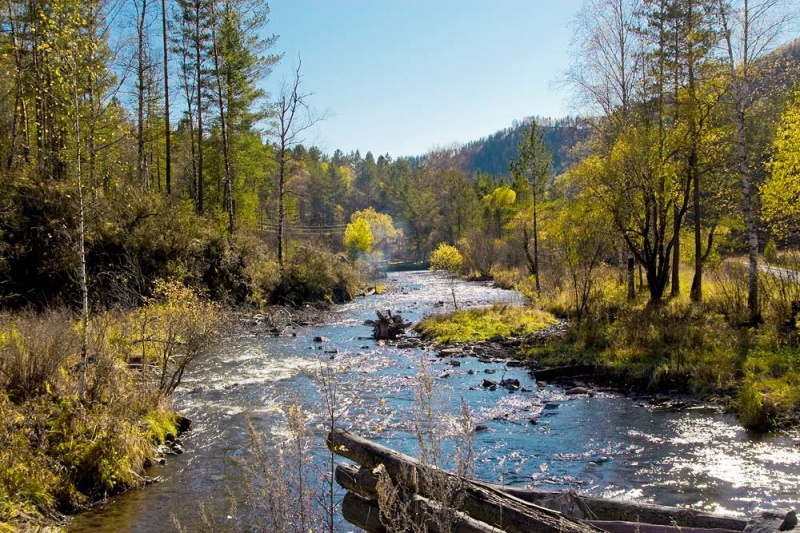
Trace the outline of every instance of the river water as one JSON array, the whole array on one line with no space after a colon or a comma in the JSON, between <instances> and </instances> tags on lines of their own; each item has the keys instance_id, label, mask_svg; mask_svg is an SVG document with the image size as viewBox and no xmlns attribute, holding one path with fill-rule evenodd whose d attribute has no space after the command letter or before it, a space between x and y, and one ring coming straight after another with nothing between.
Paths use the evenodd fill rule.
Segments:
<instances>
[{"instance_id":1,"label":"river water","mask_svg":"<svg viewBox=\"0 0 800 533\"><path fill-rule=\"evenodd\" d=\"M309 413L320 412L321 394L320 368L334 368L339 405L348 407L340 424L359 434L412 454L416 451L410 423L421 364L435 378L442 412L457 412L462 398L471 411L472 423L488 427L474 436L476 478L495 482L553 490L568 489L583 493L747 515L757 508L800 507L800 432L753 435L739 427L732 417L707 406L677 412L656 408L636 400L608 392L574 397L551 385L540 389L524 369L507 367L503 362L483 363L474 358L462 358L459 367L429 351L376 345L363 321L375 317L375 311L390 309L415 322L425 314L442 311L452 299L449 282L433 272L392 274L393 290L337 307L332 320L323 326L298 328L293 336L240 335L227 339L190 371L175 396L176 408L194 421L194 429L184 440L186 454L169 457L166 465L154 467L150 473L162 481L124 494L103 506L74 518L67 531L176 531L176 521L187 531L201 531L200 508L223 530L230 519L229 494L241 494L244 468L249 452L248 420L268 441L286 433L285 412L296 403ZM522 302L520 295L483 284L457 282L455 295L461 306ZM483 379L519 379L523 390L512 394L502 388L492 391L480 387ZM322 344L312 342L317 335L330 339ZM313 418L320 439L324 432ZM342 532L355 529L342 523Z\"/></svg>"}]
</instances>

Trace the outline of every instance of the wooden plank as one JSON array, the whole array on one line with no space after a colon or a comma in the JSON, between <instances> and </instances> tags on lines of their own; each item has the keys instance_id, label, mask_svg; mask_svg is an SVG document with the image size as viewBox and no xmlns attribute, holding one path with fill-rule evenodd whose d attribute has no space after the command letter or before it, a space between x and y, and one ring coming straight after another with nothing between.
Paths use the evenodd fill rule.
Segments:
<instances>
[{"instance_id":1,"label":"wooden plank","mask_svg":"<svg viewBox=\"0 0 800 533\"><path fill-rule=\"evenodd\" d=\"M618 521L594 520L586 520L586 522L606 531L609 533L740 533L742 532L732 530L715 528L711 529L664 525L658 524L656 525L636 522Z\"/></svg>"},{"instance_id":2,"label":"wooden plank","mask_svg":"<svg viewBox=\"0 0 800 533\"><path fill-rule=\"evenodd\" d=\"M387 529L380 517L379 503L349 490L342 502L342 514L346 520L369 533L385 533ZM425 532L433 533L443 533L435 517L443 515L441 508L426 498L415 495L412 504L412 513L415 518L424 521ZM446 526L444 529L449 533L503 533L503 531L472 519L461 512L454 517L449 512L444 518ZM401 524L391 524L396 528Z\"/></svg>"},{"instance_id":3,"label":"wooden plank","mask_svg":"<svg viewBox=\"0 0 800 533\"><path fill-rule=\"evenodd\" d=\"M749 522L745 519L729 516L709 513L692 509L664 506L646 503L609 499L590 496L581 496L580 498L591 512L591 517L602 520L621 521L666 525L676 524L685 528L724 529L738 531L743 531ZM497 487L523 500L543 506L543 501L558 496L559 492L543 491L496 485Z\"/></svg>"}]
</instances>

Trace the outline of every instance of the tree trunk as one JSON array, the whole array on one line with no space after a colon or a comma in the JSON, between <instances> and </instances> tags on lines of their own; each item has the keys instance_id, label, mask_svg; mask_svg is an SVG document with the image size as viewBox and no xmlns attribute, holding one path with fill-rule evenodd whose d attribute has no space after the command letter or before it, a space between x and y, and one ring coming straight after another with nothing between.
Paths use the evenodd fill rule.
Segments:
<instances>
[{"instance_id":1,"label":"tree trunk","mask_svg":"<svg viewBox=\"0 0 800 533\"><path fill-rule=\"evenodd\" d=\"M284 245L285 241L285 195L286 167L286 158L285 149L281 146L281 153L279 163L279 186L278 190L279 212L277 248L280 274L281 280L283 279L285 255Z\"/></svg>"},{"instance_id":2,"label":"tree trunk","mask_svg":"<svg viewBox=\"0 0 800 533\"><path fill-rule=\"evenodd\" d=\"M88 348L89 309L88 294L88 282L86 252L85 205L83 189L81 161L82 157L80 127L80 111L77 79L74 79L74 119L76 150L76 184L79 212L79 239L80 271L79 276L82 308L81 321L81 359L82 369L79 387L79 396L83 399L87 384Z\"/></svg>"},{"instance_id":3,"label":"tree trunk","mask_svg":"<svg viewBox=\"0 0 800 533\"><path fill-rule=\"evenodd\" d=\"M750 322L754 324L760 321L760 312L758 298L758 264L759 248L758 235L752 205L752 188L749 170L746 135L745 114L742 102L737 102L736 120L737 128L737 149L739 164L739 168L743 199L743 212L748 241L748 306ZM744 99L740 95L737 99Z\"/></svg>"},{"instance_id":4,"label":"tree trunk","mask_svg":"<svg viewBox=\"0 0 800 533\"><path fill-rule=\"evenodd\" d=\"M635 299L635 260L633 256L629 255L627 261L627 298L630 302Z\"/></svg>"},{"instance_id":5,"label":"tree trunk","mask_svg":"<svg viewBox=\"0 0 800 533\"><path fill-rule=\"evenodd\" d=\"M680 229L681 219L678 206L677 205L673 207L673 222L674 226L673 245L673 259L671 285L671 296L676 298L680 293Z\"/></svg>"},{"instance_id":6,"label":"tree trunk","mask_svg":"<svg viewBox=\"0 0 800 533\"><path fill-rule=\"evenodd\" d=\"M170 117L169 83L168 44L167 14L166 0L161 0L162 14L162 42L163 46L164 78L165 126L165 183L167 196L171 196L171 140Z\"/></svg>"},{"instance_id":7,"label":"tree trunk","mask_svg":"<svg viewBox=\"0 0 800 533\"><path fill-rule=\"evenodd\" d=\"M758 297L758 264L759 244L755 217L752 204L752 184L750 175L746 127L746 99L747 87L750 75L750 53L749 45L752 39L758 42L759 38L770 38L764 34L750 35L750 15L748 0L744 0L744 19L742 59L741 65L736 64L731 36L732 31L726 15L727 9L724 0L717 0L722 23L734 101L734 121L736 125L736 147L743 201L742 209L748 241L748 306L750 323L756 324L761 320Z\"/></svg>"},{"instance_id":8,"label":"tree trunk","mask_svg":"<svg viewBox=\"0 0 800 533\"><path fill-rule=\"evenodd\" d=\"M224 176L224 195L225 209L228 215L228 234L231 239L235 230L234 219L234 209L232 191L232 181L231 158L226 117L223 84L220 66L219 51L216 28L216 20L212 21L212 44L214 64L214 75L216 79L217 89L217 96L220 118L221 133L223 145ZM217 18L213 13L213 1L212 4L212 20Z\"/></svg>"},{"instance_id":9,"label":"tree trunk","mask_svg":"<svg viewBox=\"0 0 800 533\"><path fill-rule=\"evenodd\" d=\"M541 294L540 277L540 270L538 249L537 202L536 186L534 177L533 192L533 233L534 255L535 281L535 287L537 294Z\"/></svg>"},{"instance_id":10,"label":"tree trunk","mask_svg":"<svg viewBox=\"0 0 800 533\"><path fill-rule=\"evenodd\" d=\"M198 213L202 214L204 209L203 200L204 200L203 173L203 118L202 95L202 61L200 40L201 36L200 20L201 14L199 3L196 3L195 18L195 59L197 94L197 103L196 101L198 122L197 142L198 158L197 156L196 191L196 208Z\"/></svg>"},{"instance_id":11,"label":"tree trunk","mask_svg":"<svg viewBox=\"0 0 800 533\"><path fill-rule=\"evenodd\" d=\"M145 40L144 29L146 17L147 0L142 0L137 27L137 80L138 84L137 91L137 173L140 185L147 187L145 152Z\"/></svg>"}]
</instances>

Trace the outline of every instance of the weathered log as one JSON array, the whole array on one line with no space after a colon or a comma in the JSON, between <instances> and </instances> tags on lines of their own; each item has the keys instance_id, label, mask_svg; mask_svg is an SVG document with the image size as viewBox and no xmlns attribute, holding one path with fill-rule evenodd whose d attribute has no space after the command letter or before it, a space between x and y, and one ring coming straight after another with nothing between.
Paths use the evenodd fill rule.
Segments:
<instances>
[{"instance_id":1,"label":"weathered log","mask_svg":"<svg viewBox=\"0 0 800 533\"><path fill-rule=\"evenodd\" d=\"M789 531L794 530L798 524L797 516L795 510L763 510L751 519L745 529L745 533L772 533L780 531Z\"/></svg>"},{"instance_id":2,"label":"weathered log","mask_svg":"<svg viewBox=\"0 0 800 533\"><path fill-rule=\"evenodd\" d=\"M590 516L600 520L633 522L664 525L676 525L686 528L721 529L743 531L749 522L745 519L729 516L708 513L692 509L664 506L647 503L624 501L588 496L580 496L582 500L590 512ZM538 505L547 506L546 500L556 497L561 493L495 485L500 489L521 499Z\"/></svg>"},{"instance_id":3,"label":"weathered log","mask_svg":"<svg viewBox=\"0 0 800 533\"><path fill-rule=\"evenodd\" d=\"M474 519L499 528L510 533L536 532L547 533L596 533L601 530L582 522L565 516L558 512L535 505L505 493L485 483L467 480L423 464L411 457L359 437L336 427L328 436L327 441L329 449L370 469L382 465L395 484L426 498L436 499L437 487L428 486L425 480L438 478L449 481L462 492L456 509L465 513Z\"/></svg>"},{"instance_id":4,"label":"weathered log","mask_svg":"<svg viewBox=\"0 0 800 533\"><path fill-rule=\"evenodd\" d=\"M725 529L712 529L684 527L679 526L659 525L635 522L619 521L586 520L586 522L595 526L609 533L741 533L737 531Z\"/></svg>"},{"instance_id":5,"label":"weathered log","mask_svg":"<svg viewBox=\"0 0 800 533\"><path fill-rule=\"evenodd\" d=\"M530 370L530 374L538 381L551 381L560 378L570 378L583 375L593 375L596 371L596 366L592 365L579 364L577 365L571 365L555 367L550 367Z\"/></svg>"},{"instance_id":6,"label":"weathered log","mask_svg":"<svg viewBox=\"0 0 800 533\"><path fill-rule=\"evenodd\" d=\"M378 502L363 497L351 492L347 492L342 502L342 514L345 520L369 533L383 533L387 531L380 518L380 511Z\"/></svg>"},{"instance_id":7,"label":"weathered log","mask_svg":"<svg viewBox=\"0 0 800 533\"><path fill-rule=\"evenodd\" d=\"M440 522L448 525L446 531L454 533L503 533L503 531L472 519L461 512L454 517L451 512L445 514L437 504L418 495L414 495L411 510L414 516L423 521L426 530L430 533L439 533L443 530L439 526ZM381 520L380 509L377 501L364 497L354 492L348 492L345 496L342 503L342 514L347 521L370 533L383 533L388 530ZM446 521L438 522L439 518Z\"/></svg>"},{"instance_id":8,"label":"weathered log","mask_svg":"<svg viewBox=\"0 0 800 533\"><path fill-rule=\"evenodd\" d=\"M665 514L655 513L663 508L647 504L611 502L623 506L626 513L634 513L638 508L645 514L657 518L659 523L647 523L645 519L621 520L614 520L594 515L592 500L605 501L598 498L588 498L584 496L574 495L592 514L592 519L584 519L585 522L611 533L741 533L747 521L724 516L712 515L687 509L663 507ZM377 500L377 486L378 476L368 469L341 463L336 466L335 478L339 485L370 500ZM497 486L502 492L517 491L528 501L532 500L538 505L549 508L555 501L566 493L524 490ZM691 521L694 514L696 522L710 524L705 527L696 527L682 525L677 521L669 522L671 516L680 516L685 521ZM727 524L738 526L734 530L722 527ZM593 506L602 511L603 504ZM612 506L612 510L619 511L620 508ZM563 509L555 508L563 513L566 514Z\"/></svg>"}]
</instances>

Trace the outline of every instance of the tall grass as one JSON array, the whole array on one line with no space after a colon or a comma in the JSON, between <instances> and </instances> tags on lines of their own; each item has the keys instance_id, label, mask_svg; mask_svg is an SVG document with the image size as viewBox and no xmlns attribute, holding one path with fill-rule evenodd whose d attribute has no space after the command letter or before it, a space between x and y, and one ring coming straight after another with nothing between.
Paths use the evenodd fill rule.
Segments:
<instances>
[{"instance_id":1,"label":"tall grass","mask_svg":"<svg viewBox=\"0 0 800 533\"><path fill-rule=\"evenodd\" d=\"M95 316L90 325L85 391L78 390L83 371L77 318L68 310L0 316L0 528L13 523L13 527L38 527L57 523L61 514L74 512L99 499L146 482L145 468L154 460L157 443L176 433L175 417L170 408L169 394L180 380L186 364L206 347L223 321L216 308L199 300L192 292L173 287L135 312L109 312ZM143 338L159 348L152 352L140 346ZM138 321L142 315L163 317L162 321Z\"/></svg>"},{"instance_id":2,"label":"tall grass","mask_svg":"<svg viewBox=\"0 0 800 533\"><path fill-rule=\"evenodd\" d=\"M764 429L800 421L800 370L797 363L800 346L797 311L800 306L800 283L790 271L762 271L758 277L763 321L759 324L750 324L747 303L747 266L742 260L728 259L712 266L705 275L703 304L689 302L688 295L692 272L688 267L680 269L682 293L656 306L648 305L642 290L633 302L625 301L622 286L609 268L602 270L595 284L599 292L591 306L588 320L573 320L564 339L548 346L530 348L527 353L547 365L594 363L622 380L660 390L680 390L702 395L725 398L744 426ZM551 287L536 304L558 315L569 314L569 294L563 288ZM773 266L795 271L800 270L800 254L782 252L775 255Z\"/></svg>"}]
</instances>

